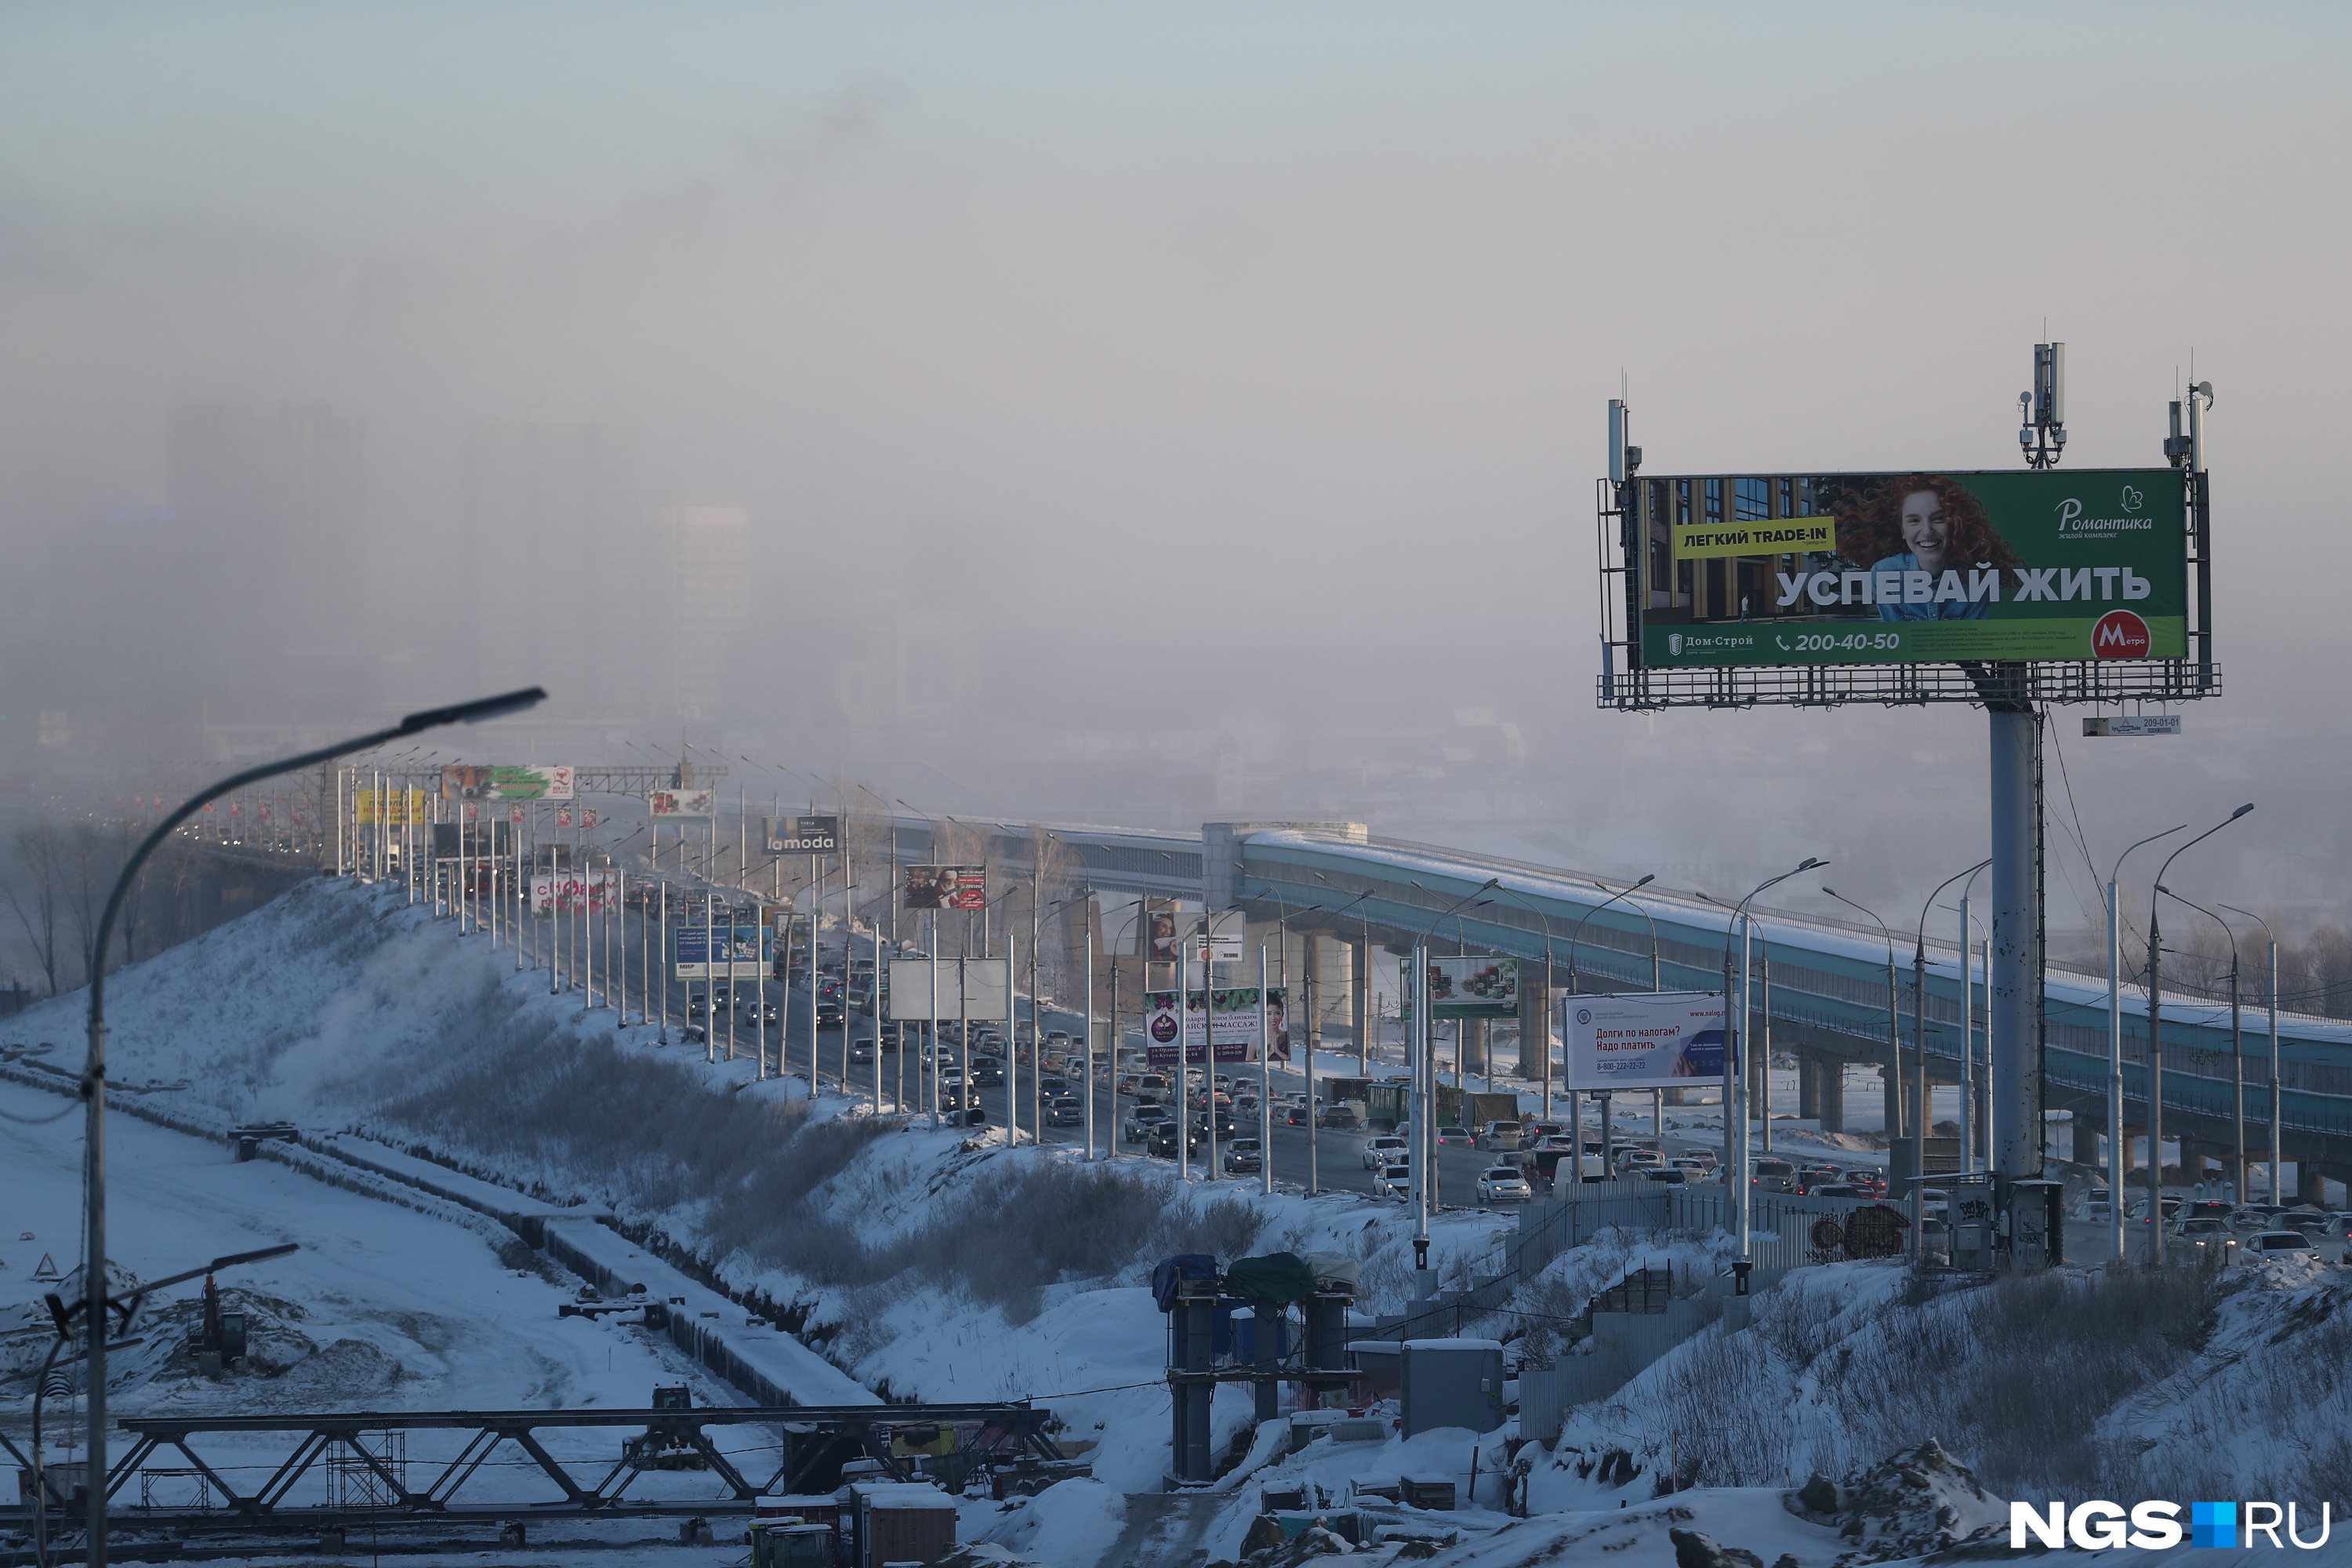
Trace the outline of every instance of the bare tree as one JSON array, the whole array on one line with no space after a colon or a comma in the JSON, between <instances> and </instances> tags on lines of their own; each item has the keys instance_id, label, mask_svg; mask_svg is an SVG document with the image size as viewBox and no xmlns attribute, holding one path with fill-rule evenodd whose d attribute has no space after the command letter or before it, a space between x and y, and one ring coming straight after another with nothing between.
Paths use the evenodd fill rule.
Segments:
<instances>
[{"instance_id":1,"label":"bare tree","mask_svg":"<svg viewBox=\"0 0 2352 1568\"><path fill-rule=\"evenodd\" d=\"M45 820L18 828L12 837L18 865L13 873L0 872L0 893L5 896L33 947L51 996L59 994L59 929L64 880L64 853L56 828Z\"/></svg>"}]
</instances>

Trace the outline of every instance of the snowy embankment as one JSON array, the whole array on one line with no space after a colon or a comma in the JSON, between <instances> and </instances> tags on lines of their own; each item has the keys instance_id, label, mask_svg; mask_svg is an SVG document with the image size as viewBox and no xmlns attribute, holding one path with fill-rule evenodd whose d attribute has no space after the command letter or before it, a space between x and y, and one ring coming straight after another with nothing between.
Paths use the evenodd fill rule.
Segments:
<instances>
[{"instance_id":1,"label":"snowy embankment","mask_svg":"<svg viewBox=\"0 0 2352 1568\"><path fill-rule=\"evenodd\" d=\"M793 1078L759 1081L749 1058L707 1065L699 1049L655 1046L652 1029L616 1030L611 1009L583 1012L578 993L550 995L547 977L394 895L320 879L243 919L109 980L110 1075L123 1100L163 1107L192 1126L289 1120L316 1136L338 1131L384 1146L350 1155L431 1181L463 1203L467 1176L562 1206L596 1205L658 1259L724 1284L868 1389L890 1397L954 1401L1038 1397L1061 1414L1107 1483L1120 1490L1155 1488L1166 1466L1163 1321L1144 1288L1150 1263L1171 1252L1202 1250L1228 1258L1269 1247L1346 1252L1363 1259L1370 1307L1392 1308L1408 1295L1412 1258L1400 1211L1362 1198L1263 1197L1246 1182L1178 1186L1165 1164L1129 1159L1091 1168L1060 1154L868 1117ZM66 996L12 1019L5 1035L58 1068L79 1067L79 996ZM1451 1215L1439 1229L1432 1264L1450 1277L1492 1264L1507 1218ZM1221 1441L1247 1424L1248 1394L1229 1389L1217 1401ZM841 1403L837 1384L807 1402Z\"/></svg>"}]
</instances>

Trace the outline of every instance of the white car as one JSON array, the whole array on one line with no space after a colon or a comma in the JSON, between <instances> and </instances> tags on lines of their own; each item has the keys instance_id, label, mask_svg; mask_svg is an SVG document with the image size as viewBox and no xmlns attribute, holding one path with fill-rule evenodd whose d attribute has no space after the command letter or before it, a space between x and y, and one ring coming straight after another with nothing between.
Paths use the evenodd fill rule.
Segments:
<instances>
[{"instance_id":1,"label":"white car","mask_svg":"<svg viewBox=\"0 0 2352 1568\"><path fill-rule=\"evenodd\" d=\"M1381 1135L1367 1140L1362 1156L1364 1169L1378 1171L1397 1161L1405 1158L1408 1147L1406 1138L1395 1135Z\"/></svg>"},{"instance_id":2,"label":"white car","mask_svg":"<svg viewBox=\"0 0 2352 1568\"><path fill-rule=\"evenodd\" d=\"M1505 1202L1527 1202L1532 1197L1532 1191L1522 1172L1514 1166L1496 1165L1482 1172L1476 1182L1477 1201L1482 1205Z\"/></svg>"},{"instance_id":3,"label":"white car","mask_svg":"<svg viewBox=\"0 0 2352 1568\"><path fill-rule=\"evenodd\" d=\"M2240 1247L2240 1254L2249 1264L2258 1264L2270 1258L2291 1256L2315 1258L2320 1255L2310 1238L2297 1230L2272 1230L2248 1237Z\"/></svg>"},{"instance_id":4,"label":"white car","mask_svg":"<svg viewBox=\"0 0 2352 1568\"><path fill-rule=\"evenodd\" d=\"M1382 1167L1375 1181L1375 1196L1402 1200L1409 1198L1411 1188L1411 1168L1409 1163L1398 1163Z\"/></svg>"}]
</instances>

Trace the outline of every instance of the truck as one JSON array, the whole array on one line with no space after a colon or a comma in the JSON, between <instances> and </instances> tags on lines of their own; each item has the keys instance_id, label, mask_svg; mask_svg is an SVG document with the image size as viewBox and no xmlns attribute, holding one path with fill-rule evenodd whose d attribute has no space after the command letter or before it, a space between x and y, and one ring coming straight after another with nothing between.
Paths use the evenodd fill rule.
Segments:
<instances>
[{"instance_id":1,"label":"truck","mask_svg":"<svg viewBox=\"0 0 2352 1568\"><path fill-rule=\"evenodd\" d=\"M957 1514L955 1500L939 1487L925 1483L858 1481L845 1487L854 1511L852 1568L884 1568L891 1563L933 1563L956 1549Z\"/></svg>"}]
</instances>

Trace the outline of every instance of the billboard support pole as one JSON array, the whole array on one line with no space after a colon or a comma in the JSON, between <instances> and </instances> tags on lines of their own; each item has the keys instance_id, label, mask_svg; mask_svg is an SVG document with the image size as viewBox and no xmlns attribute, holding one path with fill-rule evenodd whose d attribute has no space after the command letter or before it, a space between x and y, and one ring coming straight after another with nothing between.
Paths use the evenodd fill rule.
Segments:
<instances>
[{"instance_id":1,"label":"billboard support pole","mask_svg":"<svg viewBox=\"0 0 2352 1568\"><path fill-rule=\"evenodd\" d=\"M1258 956L1258 996L1261 1078L1260 1110L1261 1125L1259 1146L1261 1160L1263 1194L1271 1197L1274 1188L1271 1152L1271 1083L1270 1073L1271 1038L1265 947L1261 942Z\"/></svg>"},{"instance_id":2,"label":"billboard support pole","mask_svg":"<svg viewBox=\"0 0 2352 1568\"><path fill-rule=\"evenodd\" d=\"M2042 1005L2039 993L2042 888L2036 854L2037 781L2041 764L2042 716L2021 704L1990 713L1992 958L1988 970L1987 1062L1994 1171L2006 1181L2040 1177L2042 1164L2042 1086L2037 1058ZM1963 1144L1973 1145L1968 1117L1963 1113ZM1964 928L1962 946L1965 997L1968 935ZM1974 1167L1972 1146L1963 1166Z\"/></svg>"},{"instance_id":3,"label":"billboard support pole","mask_svg":"<svg viewBox=\"0 0 2352 1568\"><path fill-rule=\"evenodd\" d=\"M1404 1001L1409 1016L1405 1044L1411 1059L1409 1115L1412 1131L1410 1169L1418 1269L1426 1271L1432 1133L1428 1077L1433 1058L1427 1047L1429 1026L1427 986L1428 952L1425 938L1415 942L1409 960L1411 969L1404 984ZM1427 1294L1425 1289L1416 1289L1416 1300Z\"/></svg>"}]
</instances>

